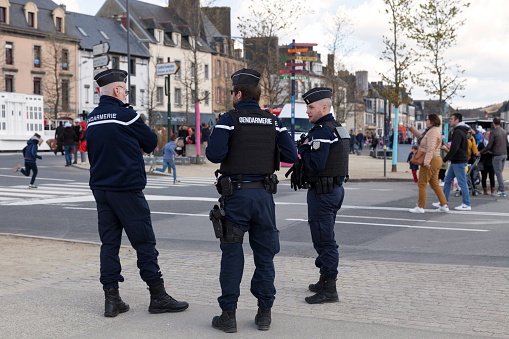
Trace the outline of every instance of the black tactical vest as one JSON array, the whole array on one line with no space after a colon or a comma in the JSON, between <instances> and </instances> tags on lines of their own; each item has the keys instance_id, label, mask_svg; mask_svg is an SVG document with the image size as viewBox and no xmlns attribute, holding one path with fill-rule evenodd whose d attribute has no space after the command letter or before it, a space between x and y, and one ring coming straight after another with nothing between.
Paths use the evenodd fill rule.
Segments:
<instances>
[{"instance_id":1,"label":"black tactical vest","mask_svg":"<svg viewBox=\"0 0 509 339\"><path fill-rule=\"evenodd\" d=\"M317 182L319 177L344 177L348 175L349 142L349 136L345 129L342 138L336 129L342 125L336 121L329 121L316 126L313 128L322 127L331 129L338 138L338 142L331 145L326 163L325 169L319 172L315 172L308 169L307 170L306 178L308 182Z\"/></svg>"},{"instance_id":2,"label":"black tactical vest","mask_svg":"<svg viewBox=\"0 0 509 339\"><path fill-rule=\"evenodd\" d=\"M234 131L228 142L228 152L225 160L221 163L220 172L226 175L235 175L239 174L246 175L252 174L261 175L271 174L275 172L276 152L276 134L275 117L269 112L259 109L245 109L241 110L233 110L227 113L232 116L234 124Z\"/></svg>"}]
</instances>

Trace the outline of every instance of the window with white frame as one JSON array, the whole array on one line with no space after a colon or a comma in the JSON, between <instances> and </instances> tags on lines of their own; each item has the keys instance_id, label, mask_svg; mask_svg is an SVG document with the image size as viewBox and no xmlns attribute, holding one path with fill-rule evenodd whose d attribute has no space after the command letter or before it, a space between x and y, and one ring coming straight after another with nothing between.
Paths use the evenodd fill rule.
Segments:
<instances>
[{"instance_id":1,"label":"window with white frame","mask_svg":"<svg viewBox=\"0 0 509 339\"><path fill-rule=\"evenodd\" d=\"M209 91L205 91L204 93L205 95L204 104L207 106L209 106Z\"/></svg>"},{"instance_id":2,"label":"window with white frame","mask_svg":"<svg viewBox=\"0 0 509 339\"><path fill-rule=\"evenodd\" d=\"M156 90L156 104L159 105L163 105L164 91L163 87L162 86L158 86Z\"/></svg>"},{"instance_id":3,"label":"window with white frame","mask_svg":"<svg viewBox=\"0 0 509 339\"><path fill-rule=\"evenodd\" d=\"M180 88L175 88L174 93L174 101L175 105L181 106L182 104L182 92Z\"/></svg>"}]
</instances>

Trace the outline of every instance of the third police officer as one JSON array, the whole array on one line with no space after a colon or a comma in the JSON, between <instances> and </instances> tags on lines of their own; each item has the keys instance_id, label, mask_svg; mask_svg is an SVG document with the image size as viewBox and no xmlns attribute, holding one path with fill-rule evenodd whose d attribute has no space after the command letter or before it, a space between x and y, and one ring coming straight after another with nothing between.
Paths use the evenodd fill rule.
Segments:
<instances>
[{"instance_id":1,"label":"third police officer","mask_svg":"<svg viewBox=\"0 0 509 339\"><path fill-rule=\"evenodd\" d=\"M245 231L249 233L249 242L252 249L256 268L251 281L251 292L258 300L258 312L254 320L260 330L268 330L271 322L271 312L276 292L274 284L275 274L273 259L275 254L279 252L279 232L276 227L275 218L275 206L272 194L276 193L277 178L273 172L279 169L279 160L293 164L297 159L296 149L286 129L278 118L266 111L260 109L259 102L261 91L259 84L260 73L249 69L242 69L232 75L232 98L234 109L221 116L216 125L209 141L206 151L207 158L214 163L221 163L219 171L222 175L218 180L218 189L221 195L223 222L222 228L216 230L216 237L220 238L222 254L220 274L221 295L218 300L223 313L212 320L212 326L228 333L237 332L236 315L237 302L240 294L240 285L243 273L244 259L242 244Z\"/></svg>"},{"instance_id":2,"label":"third police officer","mask_svg":"<svg viewBox=\"0 0 509 339\"><path fill-rule=\"evenodd\" d=\"M307 186L308 220L310 227L313 245L318 254L314 264L320 269L320 277L318 283L309 285L309 290L316 293L312 296L305 298L306 302L313 304L338 301L336 286L339 256L334 230L336 215L343 202L344 194L343 184L348 175L349 135L345 128L338 123L330 112L332 104L332 89L318 87L308 91L302 97L306 104L309 121L315 125L307 134L299 147L299 153L303 164L304 180Z\"/></svg>"}]
</instances>

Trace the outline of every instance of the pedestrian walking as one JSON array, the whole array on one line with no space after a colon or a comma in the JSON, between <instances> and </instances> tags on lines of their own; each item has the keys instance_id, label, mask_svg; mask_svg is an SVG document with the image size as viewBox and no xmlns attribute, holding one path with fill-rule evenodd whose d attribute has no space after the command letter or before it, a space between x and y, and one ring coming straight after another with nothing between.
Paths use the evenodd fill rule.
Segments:
<instances>
[{"instance_id":1,"label":"pedestrian walking","mask_svg":"<svg viewBox=\"0 0 509 339\"><path fill-rule=\"evenodd\" d=\"M419 170L419 166L410 162L414 155L417 151L418 150L418 146L414 145L413 147L412 145L411 151L408 156L407 159L407 163L409 163L410 169L412 173L414 181L414 185L418 183L417 171Z\"/></svg>"},{"instance_id":2,"label":"pedestrian walking","mask_svg":"<svg viewBox=\"0 0 509 339\"><path fill-rule=\"evenodd\" d=\"M112 69L98 73L94 78L100 87L101 95L99 105L88 115L86 136L90 166L90 186L97 204L99 236L102 244L100 254L100 279L105 295L105 317L114 317L129 310L129 305L122 300L119 294L119 282L123 282L119 254L123 229L137 253L139 272L142 279L147 285L150 292L150 304L148 309L149 313L177 312L185 310L189 306L187 302L176 300L167 294L158 263L158 252L155 247L156 241L151 221L149 206L143 193L147 180L142 152L151 153L157 147L157 136L142 120L139 114L127 104L124 103L128 94L126 83L127 71Z\"/></svg>"},{"instance_id":3,"label":"pedestrian walking","mask_svg":"<svg viewBox=\"0 0 509 339\"><path fill-rule=\"evenodd\" d=\"M77 137L76 141L75 142L73 152L74 150L74 159L73 164L77 164L78 155L79 145L81 138L82 130L81 121L78 117L76 120L75 118L75 124L73 127L73 129Z\"/></svg>"},{"instance_id":4,"label":"pedestrian walking","mask_svg":"<svg viewBox=\"0 0 509 339\"><path fill-rule=\"evenodd\" d=\"M242 69L232 74L232 88L231 92L234 109L222 115L217 122L206 149L206 156L212 163L221 163L219 171L222 175L218 179L217 187L221 196L220 201L224 208L224 219L220 217L210 220L223 220L222 228L216 229L216 237L220 238L222 255L219 280L222 292L218 300L222 314L213 318L211 326L228 333L237 332L236 313L244 264L244 257L242 245L245 232L249 232L249 241L253 254L256 268L251 281L251 293L258 299L258 311L255 317L255 322L259 330L269 330L271 323L271 309L274 302L276 291L274 284L275 274L273 258L279 251L279 232L276 227L273 195L277 190L278 181L274 171L279 169L279 162L294 163L297 159L294 143L280 119L265 110L261 110L259 104L261 89L259 85L260 73L250 69Z\"/></svg>"},{"instance_id":5,"label":"pedestrian walking","mask_svg":"<svg viewBox=\"0 0 509 339\"><path fill-rule=\"evenodd\" d=\"M406 124L409 131L418 137L417 143L418 145L418 150L426 153L422 166L420 166L418 181L419 193L417 206L409 210L412 213L424 213L426 208L427 190L428 182L439 200L438 212L448 212L449 210L446 198L442 190L439 185L438 177L442 164L442 159L440 156L440 148L442 144L441 130L440 125L441 125L440 118L435 114L429 114L426 118L425 123L426 129L422 133L410 124Z\"/></svg>"},{"instance_id":6,"label":"pedestrian walking","mask_svg":"<svg viewBox=\"0 0 509 339\"><path fill-rule=\"evenodd\" d=\"M72 123L67 122L64 126L64 129L61 136L61 141L64 146L65 157L66 163L65 167L71 166L72 162L72 154L75 144L75 143L78 138L71 124Z\"/></svg>"},{"instance_id":7,"label":"pedestrian walking","mask_svg":"<svg viewBox=\"0 0 509 339\"><path fill-rule=\"evenodd\" d=\"M488 191L487 182L488 176L490 181L491 194L495 193L497 189L495 185L495 174L492 162L493 156L491 152L481 153L480 165L481 169L481 177L482 177L481 181L483 189L483 195L489 195ZM482 152L489 142L490 136L490 130L485 132L484 140L480 143L478 148L479 152Z\"/></svg>"},{"instance_id":8,"label":"pedestrian walking","mask_svg":"<svg viewBox=\"0 0 509 339\"><path fill-rule=\"evenodd\" d=\"M307 188L308 221L310 228L313 245L318 255L315 261L315 266L319 269L320 277L317 283L308 285L308 289L316 294L305 298L306 303L315 304L327 302L335 302L339 301L336 285L339 259L338 246L336 242L334 229L336 216L343 203L344 195L344 189L343 185L348 174L349 140L350 136L344 127L336 121L331 113L332 101L332 89L317 87L306 92L302 97L307 105L307 111L309 122L314 124L313 128L307 133L305 139L298 149L304 168Z\"/></svg>"},{"instance_id":9,"label":"pedestrian walking","mask_svg":"<svg viewBox=\"0 0 509 339\"><path fill-rule=\"evenodd\" d=\"M495 117L492 122L493 128L490 134L490 139L488 145L484 148L482 152L478 152L477 156L491 152L493 157L492 159L492 163L495 174L497 178L498 186L498 190L491 195L501 197L506 197L505 191L503 175L503 171L505 163L507 156L507 152L508 142L506 132L502 129L500 125L501 121L499 117Z\"/></svg>"},{"instance_id":10,"label":"pedestrian walking","mask_svg":"<svg viewBox=\"0 0 509 339\"><path fill-rule=\"evenodd\" d=\"M64 154L64 149L62 143L62 139L61 139L64 128L63 123L62 121L59 121L59 124L55 131L56 149L55 148L54 153L56 156L58 152L61 152L62 157Z\"/></svg>"},{"instance_id":11,"label":"pedestrian walking","mask_svg":"<svg viewBox=\"0 0 509 339\"><path fill-rule=\"evenodd\" d=\"M358 132L357 136L356 134L356 139L359 151L362 151L363 147L364 140L364 136L361 129L359 129Z\"/></svg>"},{"instance_id":12,"label":"pedestrian walking","mask_svg":"<svg viewBox=\"0 0 509 339\"><path fill-rule=\"evenodd\" d=\"M443 191L448 203L452 183L455 177L461 190L462 198L462 204L454 208L457 210L462 210L467 211L471 210L470 197L466 175L466 170L468 159L468 144L467 133L469 129L469 126L462 122L462 115L459 113L454 113L449 120L450 127L454 128L451 139L451 143L449 151L443 160L445 162L452 161L446 174Z\"/></svg>"},{"instance_id":13,"label":"pedestrian walking","mask_svg":"<svg viewBox=\"0 0 509 339\"><path fill-rule=\"evenodd\" d=\"M32 171L32 176L28 189L34 189L38 188L35 184L35 180L37 176L38 172L36 161L38 159L42 159L42 156L37 155L38 147L42 142L41 136L36 132L27 142L27 146L23 150L24 160L25 164L25 168L23 170L22 165L17 165L14 169L14 173L21 172L24 176L29 176Z\"/></svg>"},{"instance_id":14,"label":"pedestrian walking","mask_svg":"<svg viewBox=\"0 0 509 339\"><path fill-rule=\"evenodd\" d=\"M173 134L170 138L170 142L169 142L164 146L162 150L163 154L163 167L153 169L164 173L169 166L173 171L173 179L174 177L173 183L176 184L180 182L177 179L176 168L175 164L174 159L177 154L175 148L176 150L176 145L175 140L177 140L177 136Z\"/></svg>"},{"instance_id":15,"label":"pedestrian walking","mask_svg":"<svg viewBox=\"0 0 509 339\"><path fill-rule=\"evenodd\" d=\"M349 140L349 144L350 148L349 149L349 153L354 154L355 154L355 148L356 138L353 127L350 131L349 135L350 139Z\"/></svg>"}]
</instances>

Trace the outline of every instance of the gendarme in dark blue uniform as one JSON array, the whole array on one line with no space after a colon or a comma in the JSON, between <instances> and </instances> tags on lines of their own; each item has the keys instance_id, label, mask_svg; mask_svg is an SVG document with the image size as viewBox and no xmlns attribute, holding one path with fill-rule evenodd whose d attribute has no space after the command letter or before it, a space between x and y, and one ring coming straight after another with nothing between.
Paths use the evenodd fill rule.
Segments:
<instances>
[{"instance_id":1,"label":"gendarme in dark blue uniform","mask_svg":"<svg viewBox=\"0 0 509 339\"><path fill-rule=\"evenodd\" d=\"M317 294L306 298L307 303L337 302L338 298L336 290L336 283L339 255L334 230L336 215L343 202L344 194L343 182L348 171L349 136L347 132L334 118L330 113L332 91L327 88L313 88L302 96L308 106L307 111L310 121L316 125L308 132L306 140L299 148L299 152L306 171L306 180L308 184L307 202L308 206L308 218L314 247L318 254L314 264L320 269L320 279L318 283L309 285L309 289Z\"/></svg>"},{"instance_id":2,"label":"gendarme in dark blue uniform","mask_svg":"<svg viewBox=\"0 0 509 339\"><path fill-rule=\"evenodd\" d=\"M253 252L256 269L251 281L251 292L258 300L259 311L254 320L260 330L269 330L271 318L270 311L274 301L276 291L274 285L275 272L273 262L274 255L279 252L279 232L276 227L275 218L275 205L271 191L264 183L275 170L279 168L279 154L282 161L293 163L297 158L296 149L286 129L277 117L260 109L258 102L260 94L258 83L260 74L254 70L244 69L232 74L233 92L233 101L235 109L221 116L216 125L209 141L206 151L207 158L214 163L221 163L220 171L222 175L218 181L223 189L226 233L232 233L221 238L221 246L222 253L220 279L222 293L218 300L223 313L213 319L212 326L227 332L237 332L235 313L239 296L244 264L244 258L242 244L244 232L249 232L249 241Z\"/></svg>"},{"instance_id":3,"label":"gendarme in dark blue uniform","mask_svg":"<svg viewBox=\"0 0 509 339\"><path fill-rule=\"evenodd\" d=\"M129 310L129 306L121 300L118 291L118 282L124 281L121 271L119 252L123 229L125 231L133 247L137 252L139 269L141 277L149 286L151 297L149 312L154 313L181 311L188 307L187 303L177 301L168 296L164 290L162 275L157 261L158 253L155 247L156 241L151 222L149 206L142 191L147 183L142 151L150 154L157 145L157 137L133 109L124 104L126 94L125 81L127 73L121 70L106 70L96 75L95 79L101 88L102 95L98 107L92 111L87 120L87 143L90 166L90 186L97 204L99 234L102 243L100 257L101 264L100 269L101 275L100 279L105 293L105 316L112 317Z\"/></svg>"}]
</instances>

